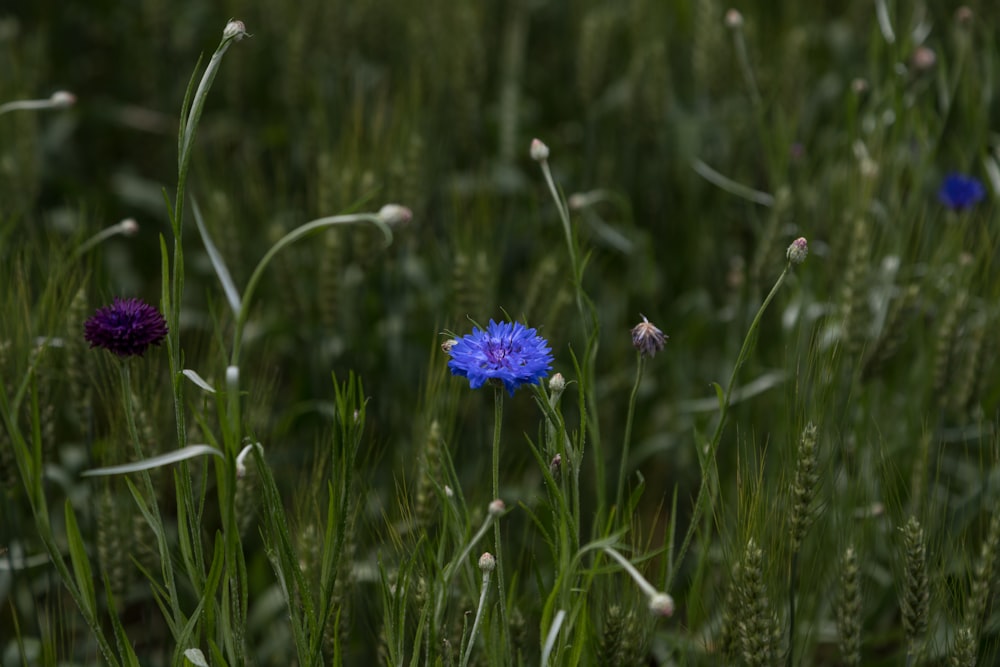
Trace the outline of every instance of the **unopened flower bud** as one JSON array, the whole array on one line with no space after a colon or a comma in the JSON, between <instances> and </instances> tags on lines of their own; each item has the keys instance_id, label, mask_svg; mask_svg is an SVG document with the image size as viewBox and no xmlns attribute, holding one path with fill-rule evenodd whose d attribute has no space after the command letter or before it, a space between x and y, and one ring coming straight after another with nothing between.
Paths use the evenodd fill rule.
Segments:
<instances>
[{"instance_id":1,"label":"unopened flower bud","mask_svg":"<svg viewBox=\"0 0 1000 667\"><path fill-rule=\"evenodd\" d=\"M737 9L729 9L725 15L725 26L731 29L740 29L743 25L743 16Z\"/></svg>"},{"instance_id":2,"label":"unopened flower bud","mask_svg":"<svg viewBox=\"0 0 1000 667\"><path fill-rule=\"evenodd\" d=\"M808 254L808 245L807 240L803 237L798 237L788 248L786 254L788 261L793 265L801 264L806 258Z\"/></svg>"},{"instance_id":3,"label":"unopened flower bud","mask_svg":"<svg viewBox=\"0 0 1000 667\"><path fill-rule=\"evenodd\" d=\"M492 572L496 566L496 559L490 552L484 552L480 557L478 563L479 568L484 572Z\"/></svg>"},{"instance_id":4,"label":"unopened flower bud","mask_svg":"<svg viewBox=\"0 0 1000 667\"><path fill-rule=\"evenodd\" d=\"M235 461L236 475L237 479L242 479L246 477L247 472L246 461L251 452L254 447L257 447L263 455L263 450L262 446L259 442L257 443L249 444L244 447L237 456Z\"/></svg>"},{"instance_id":5,"label":"unopened flower bud","mask_svg":"<svg viewBox=\"0 0 1000 667\"><path fill-rule=\"evenodd\" d=\"M124 236L130 237L136 235L139 230L139 226L136 220L132 218L128 218L121 221L119 225L121 232Z\"/></svg>"},{"instance_id":6,"label":"unopened flower bud","mask_svg":"<svg viewBox=\"0 0 1000 667\"><path fill-rule=\"evenodd\" d=\"M668 336L664 335L662 331L654 325L643 315L642 317L643 321L631 329L633 345L643 356L652 357L659 351L663 349L666 340Z\"/></svg>"},{"instance_id":7,"label":"unopened flower bud","mask_svg":"<svg viewBox=\"0 0 1000 667\"><path fill-rule=\"evenodd\" d=\"M223 39L232 39L235 41L239 41L248 36L244 23L239 20L232 20L224 27Z\"/></svg>"},{"instance_id":8,"label":"unopened flower bud","mask_svg":"<svg viewBox=\"0 0 1000 667\"><path fill-rule=\"evenodd\" d=\"M955 20L960 26L965 27L972 24L974 16L973 11L967 6L962 5L955 11Z\"/></svg>"},{"instance_id":9,"label":"unopened flower bud","mask_svg":"<svg viewBox=\"0 0 1000 667\"><path fill-rule=\"evenodd\" d=\"M505 512L506 508L505 503L500 499L496 499L489 503L488 509L489 515L493 517L499 517Z\"/></svg>"},{"instance_id":10,"label":"unopened flower bud","mask_svg":"<svg viewBox=\"0 0 1000 667\"><path fill-rule=\"evenodd\" d=\"M550 378L548 387L554 399L557 399L564 391L566 387L566 381L563 375L557 372Z\"/></svg>"},{"instance_id":11,"label":"unopened flower bud","mask_svg":"<svg viewBox=\"0 0 1000 667\"><path fill-rule=\"evenodd\" d=\"M67 108L73 106L76 101L76 97L73 93L66 91L57 91L51 95L49 102L55 108Z\"/></svg>"},{"instance_id":12,"label":"unopened flower bud","mask_svg":"<svg viewBox=\"0 0 1000 667\"><path fill-rule=\"evenodd\" d=\"M668 594L660 592L649 597L648 605L651 612L661 616L670 617L674 613L675 607L673 598Z\"/></svg>"},{"instance_id":13,"label":"unopened flower bud","mask_svg":"<svg viewBox=\"0 0 1000 667\"><path fill-rule=\"evenodd\" d=\"M530 147L530 157L534 160L538 162L546 161L549 156L549 148L543 142L536 138L532 140Z\"/></svg>"},{"instance_id":14,"label":"unopened flower bud","mask_svg":"<svg viewBox=\"0 0 1000 667\"><path fill-rule=\"evenodd\" d=\"M396 204L386 204L378 211L378 216L382 222L388 225L404 224L409 223L412 219L412 211L407 207Z\"/></svg>"},{"instance_id":15,"label":"unopened flower bud","mask_svg":"<svg viewBox=\"0 0 1000 667\"><path fill-rule=\"evenodd\" d=\"M557 453L551 460L549 466L550 473L557 482L561 478L562 463L562 459L561 454Z\"/></svg>"},{"instance_id":16,"label":"unopened flower bud","mask_svg":"<svg viewBox=\"0 0 1000 667\"><path fill-rule=\"evenodd\" d=\"M234 392L238 391L240 374L239 367L234 365L232 366L228 366L226 370L226 384L230 391Z\"/></svg>"},{"instance_id":17,"label":"unopened flower bud","mask_svg":"<svg viewBox=\"0 0 1000 667\"><path fill-rule=\"evenodd\" d=\"M933 68L936 63L936 55L933 50L925 46L919 46L914 52L911 58L911 62L914 69L919 72L925 72Z\"/></svg>"}]
</instances>

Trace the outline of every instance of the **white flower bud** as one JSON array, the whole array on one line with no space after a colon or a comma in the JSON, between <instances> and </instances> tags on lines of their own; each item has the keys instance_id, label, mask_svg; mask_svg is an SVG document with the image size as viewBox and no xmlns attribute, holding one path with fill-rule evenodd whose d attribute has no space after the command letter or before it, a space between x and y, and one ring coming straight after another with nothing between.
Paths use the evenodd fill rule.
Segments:
<instances>
[{"instance_id":1,"label":"white flower bud","mask_svg":"<svg viewBox=\"0 0 1000 667\"><path fill-rule=\"evenodd\" d=\"M493 517L499 517L505 512L506 508L505 503L500 499L495 499L489 504L488 509L489 515Z\"/></svg>"},{"instance_id":2,"label":"white flower bud","mask_svg":"<svg viewBox=\"0 0 1000 667\"><path fill-rule=\"evenodd\" d=\"M382 222L388 225L404 224L409 223L412 219L412 211L407 207L395 204L386 204L378 211L378 216Z\"/></svg>"},{"instance_id":3,"label":"white flower bud","mask_svg":"<svg viewBox=\"0 0 1000 667\"><path fill-rule=\"evenodd\" d=\"M792 243L788 248L786 254L788 261L795 265L801 264L806 258L808 254L808 247L807 240L803 237L801 237L792 242Z\"/></svg>"},{"instance_id":4,"label":"white flower bud","mask_svg":"<svg viewBox=\"0 0 1000 667\"><path fill-rule=\"evenodd\" d=\"M122 234L128 237L135 236L139 230L139 226L136 220L132 218L128 218L121 221L119 225Z\"/></svg>"},{"instance_id":5,"label":"white flower bud","mask_svg":"<svg viewBox=\"0 0 1000 667\"><path fill-rule=\"evenodd\" d=\"M239 20L230 20L224 28L223 39L232 39L235 41L239 41L248 36L244 23Z\"/></svg>"},{"instance_id":6,"label":"white flower bud","mask_svg":"<svg viewBox=\"0 0 1000 667\"><path fill-rule=\"evenodd\" d=\"M674 613L675 607L673 598L668 594L659 592L649 597L648 604L650 611L657 615L669 617Z\"/></svg>"},{"instance_id":7,"label":"white flower bud","mask_svg":"<svg viewBox=\"0 0 1000 667\"><path fill-rule=\"evenodd\" d=\"M543 142L536 138L532 140L530 147L530 157L534 160L540 162L546 161L549 156L549 148Z\"/></svg>"},{"instance_id":8,"label":"white flower bud","mask_svg":"<svg viewBox=\"0 0 1000 667\"><path fill-rule=\"evenodd\" d=\"M496 566L496 559L490 552L484 552L479 559L478 564L479 568L484 572L490 572L494 570Z\"/></svg>"},{"instance_id":9,"label":"white flower bud","mask_svg":"<svg viewBox=\"0 0 1000 667\"><path fill-rule=\"evenodd\" d=\"M76 97L73 93L66 91L57 91L50 97L49 101L53 108L67 108L73 106L76 101Z\"/></svg>"}]
</instances>

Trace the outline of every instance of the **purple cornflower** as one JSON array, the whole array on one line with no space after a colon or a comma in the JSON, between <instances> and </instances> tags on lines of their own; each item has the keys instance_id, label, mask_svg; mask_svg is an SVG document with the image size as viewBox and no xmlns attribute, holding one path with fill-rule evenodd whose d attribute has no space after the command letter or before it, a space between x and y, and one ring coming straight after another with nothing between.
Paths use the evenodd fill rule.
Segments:
<instances>
[{"instance_id":1,"label":"purple cornflower","mask_svg":"<svg viewBox=\"0 0 1000 667\"><path fill-rule=\"evenodd\" d=\"M950 173L945 178L938 193L938 198L944 205L953 210L962 210L970 208L984 199L987 194L983 185L977 178L957 173Z\"/></svg>"},{"instance_id":2,"label":"purple cornflower","mask_svg":"<svg viewBox=\"0 0 1000 667\"><path fill-rule=\"evenodd\" d=\"M517 322L496 322L491 319L485 331L474 326L473 332L456 340L447 352L452 356L448 364L452 374L468 378L472 389L480 388L487 380L502 384L512 396L517 388L525 384L537 384L551 369L552 356L546 340L538 335L536 329L527 327Z\"/></svg>"},{"instance_id":3,"label":"purple cornflower","mask_svg":"<svg viewBox=\"0 0 1000 667\"><path fill-rule=\"evenodd\" d=\"M91 346L103 348L123 358L136 355L141 356L150 345L159 345L168 332L166 321L157 309L141 300L134 298L124 299L116 297L111 305L99 309L84 323L84 336Z\"/></svg>"}]
</instances>

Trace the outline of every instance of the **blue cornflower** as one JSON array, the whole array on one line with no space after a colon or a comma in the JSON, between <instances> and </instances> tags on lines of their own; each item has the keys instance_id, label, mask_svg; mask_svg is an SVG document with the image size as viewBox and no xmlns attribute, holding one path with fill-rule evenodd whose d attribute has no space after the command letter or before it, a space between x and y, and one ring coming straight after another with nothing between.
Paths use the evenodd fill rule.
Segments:
<instances>
[{"instance_id":1,"label":"blue cornflower","mask_svg":"<svg viewBox=\"0 0 1000 667\"><path fill-rule=\"evenodd\" d=\"M168 333L166 321L157 309L141 300L134 298L124 299L116 297L111 305L99 309L84 323L84 336L91 346L103 348L123 358L136 355L141 356L150 345L159 345Z\"/></svg>"},{"instance_id":2,"label":"blue cornflower","mask_svg":"<svg viewBox=\"0 0 1000 667\"><path fill-rule=\"evenodd\" d=\"M938 193L939 200L946 206L953 210L961 210L970 208L984 199L987 194L983 185L977 178L957 173L950 173L945 178Z\"/></svg>"},{"instance_id":3,"label":"blue cornflower","mask_svg":"<svg viewBox=\"0 0 1000 667\"><path fill-rule=\"evenodd\" d=\"M485 331L475 326L472 333L456 340L447 348L451 358L448 364L452 374L468 378L472 389L477 389L489 380L502 384L512 396L517 388L525 384L536 384L549 373L553 359L547 341L537 334L536 329L527 327L517 322L496 322L491 319Z\"/></svg>"}]
</instances>

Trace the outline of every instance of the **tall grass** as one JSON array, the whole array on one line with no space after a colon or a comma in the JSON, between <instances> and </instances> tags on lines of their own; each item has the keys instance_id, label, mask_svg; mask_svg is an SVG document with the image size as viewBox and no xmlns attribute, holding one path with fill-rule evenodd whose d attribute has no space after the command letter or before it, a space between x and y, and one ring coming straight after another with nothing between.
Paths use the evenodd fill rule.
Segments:
<instances>
[{"instance_id":1,"label":"tall grass","mask_svg":"<svg viewBox=\"0 0 1000 667\"><path fill-rule=\"evenodd\" d=\"M129 7L25 8L0 20L0 507L0 664L441 665L993 664L997 655L997 615L992 603L997 544L997 242L1000 155L995 138L998 18L990 7L853 3L837 14L821 6L655 2L430 3L310 2L232 8L247 28L199 5L145 0ZM555 356L551 375L512 394L449 374L449 342L489 319L525 322L546 339ZM170 331L163 345L124 360L83 340L83 321L116 296L141 297L161 311ZM984 195L958 207L940 192L952 172L977 178ZM670 335L655 355L630 333L641 322Z\"/></svg>"}]
</instances>

